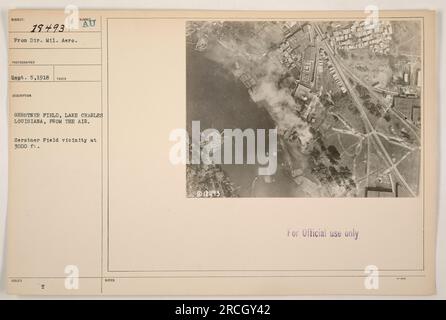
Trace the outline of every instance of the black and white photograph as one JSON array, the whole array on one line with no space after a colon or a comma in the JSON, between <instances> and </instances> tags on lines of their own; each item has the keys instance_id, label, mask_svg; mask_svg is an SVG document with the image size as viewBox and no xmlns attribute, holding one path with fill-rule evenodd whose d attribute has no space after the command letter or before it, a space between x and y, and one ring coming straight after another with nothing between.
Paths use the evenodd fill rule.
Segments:
<instances>
[{"instance_id":1,"label":"black and white photograph","mask_svg":"<svg viewBox=\"0 0 446 320\"><path fill-rule=\"evenodd\" d=\"M206 130L213 130L221 134L199 142L190 140L192 145L201 145L201 159L209 154L214 161L187 162L187 197L417 197L420 179L422 86L423 72L422 24L420 18L402 20L369 19L345 21L188 21L186 27L187 100L186 104L188 133L191 138L196 131L203 137ZM272 170L262 174L258 169L267 166ZM268 134L274 129L275 135Z\"/></svg>"}]
</instances>

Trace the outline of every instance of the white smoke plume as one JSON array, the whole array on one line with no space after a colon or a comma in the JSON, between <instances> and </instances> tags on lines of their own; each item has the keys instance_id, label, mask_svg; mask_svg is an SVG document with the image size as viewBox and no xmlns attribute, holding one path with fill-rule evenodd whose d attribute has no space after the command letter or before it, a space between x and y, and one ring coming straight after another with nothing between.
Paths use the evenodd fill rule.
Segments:
<instances>
[{"instance_id":1,"label":"white smoke plume","mask_svg":"<svg viewBox=\"0 0 446 320\"><path fill-rule=\"evenodd\" d=\"M275 122L278 128L279 134L287 130L295 130L304 149L312 138L309 125L296 114L299 107L295 101L289 89L285 88L279 88L278 83L281 76L285 74L285 69L274 56L271 52L272 43L265 43L248 40L236 43L230 38L218 39L219 45L209 49L206 53L207 57L219 63L229 70L234 74L239 74L246 72L255 75L256 85L250 92L251 97L254 102L258 102L265 101L267 111ZM211 38L214 31L208 31L207 35ZM247 28L252 26L245 25Z\"/></svg>"}]
</instances>

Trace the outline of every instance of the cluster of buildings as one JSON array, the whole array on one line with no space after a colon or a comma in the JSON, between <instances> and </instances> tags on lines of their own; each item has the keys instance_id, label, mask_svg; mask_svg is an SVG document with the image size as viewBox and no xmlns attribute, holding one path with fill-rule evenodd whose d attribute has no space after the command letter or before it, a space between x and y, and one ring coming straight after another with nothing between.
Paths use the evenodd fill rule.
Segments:
<instances>
[{"instance_id":1,"label":"cluster of buildings","mask_svg":"<svg viewBox=\"0 0 446 320\"><path fill-rule=\"evenodd\" d=\"M406 119L412 121L416 126L420 127L421 123L421 102L419 97L415 96L394 96L393 107L399 111Z\"/></svg>"},{"instance_id":2,"label":"cluster of buildings","mask_svg":"<svg viewBox=\"0 0 446 320\"><path fill-rule=\"evenodd\" d=\"M308 123L314 128L318 128L326 118L322 116L323 111L325 113L325 109L318 99L315 99L316 94L313 94L309 88L302 84L299 84L296 89L293 95L295 99L296 98L300 100L299 107L296 109L300 112L300 117Z\"/></svg>"},{"instance_id":3,"label":"cluster of buildings","mask_svg":"<svg viewBox=\"0 0 446 320\"><path fill-rule=\"evenodd\" d=\"M246 88L250 90L256 85L256 81L251 74L247 73L243 73L239 78L242 83L243 83Z\"/></svg>"},{"instance_id":4,"label":"cluster of buildings","mask_svg":"<svg viewBox=\"0 0 446 320\"><path fill-rule=\"evenodd\" d=\"M321 59L320 61L326 61L328 69L329 72L340 89L342 93L346 93L347 91L343 82L340 78L336 70L331 62L328 57L328 56L323 48L320 48L319 52Z\"/></svg>"},{"instance_id":5,"label":"cluster of buildings","mask_svg":"<svg viewBox=\"0 0 446 320\"><path fill-rule=\"evenodd\" d=\"M297 49L297 47L293 47L288 41L284 41L280 46L279 49L281 53L280 62L289 69L297 68L299 66L302 59L302 55L300 51L294 49Z\"/></svg>"},{"instance_id":6,"label":"cluster of buildings","mask_svg":"<svg viewBox=\"0 0 446 320\"><path fill-rule=\"evenodd\" d=\"M333 32L333 36L339 49L346 50L365 48L370 48L373 52L381 54L388 54L390 51L390 44L393 32L391 23L388 21L381 21L375 26L368 26L365 21L354 21L352 25Z\"/></svg>"},{"instance_id":7,"label":"cluster of buildings","mask_svg":"<svg viewBox=\"0 0 446 320\"><path fill-rule=\"evenodd\" d=\"M301 74L301 82L305 84L305 85L312 86L313 80L314 82L314 77L316 58L316 48L313 46L309 46L305 48L303 57L302 61Z\"/></svg>"},{"instance_id":8,"label":"cluster of buildings","mask_svg":"<svg viewBox=\"0 0 446 320\"><path fill-rule=\"evenodd\" d=\"M420 95L421 88L423 84L422 83L422 78L421 69L412 70L414 69L410 63L405 69L402 74L402 79L401 84L399 87L399 91L400 95L407 96L415 97Z\"/></svg>"},{"instance_id":9,"label":"cluster of buildings","mask_svg":"<svg viewBox=\"0 0 446 320\"><path fill-rule=\"evenodd\" d=\"M282 42L279 48L281 55L281 61L284 65L290 69L294 68L299 66L303 57L303 54L304 48L310 44L309 37L304 32L301 28L289 36Z\"/></svg>"},{"instance_id":10,"label":"cluster of buildings","mask_svg":"<svg viewBox=\"0 0 446 320\"><path fill-rule=\"evenodd\" d=\"M398 87L398 94L393 99L393 107L408 120L410 121L420 128L421 125L421 103L420 98L421 88L423 84L423 81L421 69L415 64L407 63L401 66L402 70Z\"/></svg>"},{"instance_id":11,"label":"cluster of buildings","mask_svg":"<svg viewBox=\"0 0 446 320\"><path fill-rule=\"evenodd\" d=\"M281 53L279 58L281 63L289 70L294 77L302 83L310 87L312 86L314 80L316 68L316 49L314 45L303 46L302 43L296 43L296 46L291 45L289 41L284 41L281 45L279 49Z\"/></svg>"},{"instance_id":12,"label":"cluster of buildings","mask_svg":"<svg viewBox=\"0 0 446 320\"><path fill-rule=\"evenodd\" d=\"M312 38L313 38L310 24L302 25L298 22L287 22L283 24L285 39L281 44L279 48L280 57L279 58L280 62L298 79L301 79L301 72L309 84L312 80L312 74L314 70L315 55L316 51L312 45Z\"/></svg>"},{"instance_id":13,"label":"cluster of buildings","mask_svg":"<svg viewBox=\"0 0 446 320\"><path fill-rule=\"evenodd\" d=\"M281 26L283 32L285 37L288 37L294 34L295 33L302 27L300 22L296 21L285 21Z\"/></svg>"}]
</instances>

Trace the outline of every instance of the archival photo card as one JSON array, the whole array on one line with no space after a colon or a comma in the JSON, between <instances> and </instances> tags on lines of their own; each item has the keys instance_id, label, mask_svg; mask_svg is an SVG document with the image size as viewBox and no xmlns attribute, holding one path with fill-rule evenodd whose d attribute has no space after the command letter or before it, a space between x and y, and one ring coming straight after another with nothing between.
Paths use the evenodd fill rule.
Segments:
<instances>
[{"instance_id":1,"label":"archival photo card","mask_svg":"<svg viewBox=\"0 0 446 320\"><path fill-rule=\"evenodd\" d=\"M72 6L68 10L13 10L9 11L8 47L9 159L7 268L8 293L22 295L297 295L302 294L423 295L435 293L438 140L437 121L436 12L427 10L407 11L261 11L78 10Z\"/></svg>"}]
</instances>

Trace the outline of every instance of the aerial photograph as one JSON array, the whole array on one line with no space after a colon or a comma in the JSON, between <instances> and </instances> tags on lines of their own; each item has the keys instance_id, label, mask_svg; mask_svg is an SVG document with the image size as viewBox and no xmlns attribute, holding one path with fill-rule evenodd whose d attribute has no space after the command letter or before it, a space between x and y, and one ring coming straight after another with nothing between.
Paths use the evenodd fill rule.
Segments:
<instances>
[{"instance_id":1,"label":"aerial photograph","mask_svg":"<svg viewBox=\"0 0 446 320\"><path fill-rule=\"evenodd\" d=\"M380 20L371 22L366 20L344 21L187 21L186 27L186 130L192 135L193 122L199 122L201 131L211 128L223 133L227 129L277 130L276 152L271 151L278 166L272 175L259 174L260 163L187 163L186 168L186 194L192 198L232 197L417 197L420 189L421 164L423 61L422 21L418 19ZM274 144L268 140L266 150ZM249 156L246 147L243 156Z\"/></svg>"}]
</instances>

